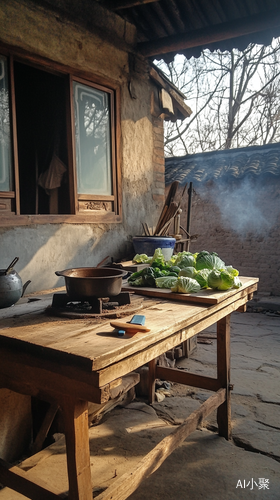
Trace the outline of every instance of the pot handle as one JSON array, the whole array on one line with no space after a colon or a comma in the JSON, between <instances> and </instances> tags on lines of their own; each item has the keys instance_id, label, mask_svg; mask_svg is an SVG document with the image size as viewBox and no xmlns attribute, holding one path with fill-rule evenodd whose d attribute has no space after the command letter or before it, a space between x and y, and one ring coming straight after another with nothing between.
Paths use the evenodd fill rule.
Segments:
<instances>
[{"instance_id":1,"label":"pot handle","mask_svg":"<svg viewBox=\"0 0 280 500\"><path fill-rule=\"evenodd\" d=\"M64 276L63 273L63 271L55 271L55 274L58 276Z\"/></svg>"},{"instance_id":2,"label":"pot handle","mask_svg":"<svg viewBox=\"0 0 280 500\"><path fill-rule=\"evenodd\" d=\"M13 266L18 262L19 258L20 257L15 257L8 267L5 271L4 274L6 275L10 273L13 270Z\"/></svg>"}]
</instances>

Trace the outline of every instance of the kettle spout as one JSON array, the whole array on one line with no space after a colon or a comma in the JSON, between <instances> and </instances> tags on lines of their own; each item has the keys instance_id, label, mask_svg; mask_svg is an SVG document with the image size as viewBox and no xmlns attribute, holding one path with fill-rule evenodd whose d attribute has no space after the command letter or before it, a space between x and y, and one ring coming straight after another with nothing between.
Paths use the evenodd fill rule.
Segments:
<instances>
[{"instance_id":1,"label":"kettle spout","mask_svg":"<svg viewBox=\"0 0 280 500\"><path fill-rule=\"evenodd\" d=\"M28 280L23 286L22 293L21 297L23 297L24 294L27 287L31 282L31 280Z\"/></svg>"}]
</instances>

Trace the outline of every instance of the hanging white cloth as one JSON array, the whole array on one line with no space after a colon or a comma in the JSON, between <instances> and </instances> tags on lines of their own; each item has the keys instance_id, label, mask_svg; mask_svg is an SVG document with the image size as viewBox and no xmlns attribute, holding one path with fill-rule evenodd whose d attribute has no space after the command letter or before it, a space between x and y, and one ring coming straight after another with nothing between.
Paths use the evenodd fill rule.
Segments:
<instances>
[{"instance_id":1,"label":"hanging white cloth","mask_svg":"<svg viewBox=\"0 0 280 500\"><path fill-rule=\"evenodd\" d=\"M61 186L63 175L67 170L67 168L57 155L54 153L50 164L48 169L40 174L38 181L39 185L44 188L47 194L50 195L50 191L57 188Z\"/></svg>"}]
</instances>

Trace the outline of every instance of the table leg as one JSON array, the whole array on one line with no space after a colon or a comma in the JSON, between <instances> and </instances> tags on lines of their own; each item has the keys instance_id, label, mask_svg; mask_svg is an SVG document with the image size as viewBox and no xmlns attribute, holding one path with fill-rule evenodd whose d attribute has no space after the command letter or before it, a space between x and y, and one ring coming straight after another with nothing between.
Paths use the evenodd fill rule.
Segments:
<instances>
[{"instance_id":1,"label":"table leg","mask_svg":"<svg viewBox=\"0 0 280 500\"><path fill-rule=\"evenodd\" d=\"M64 420L66 444L69 485L69 500L92 500L92 488L91 483L90 460L89 441L88 424L88 402L66 398L61 405Z\"/></svg>"},{"instance_id":2,"label":"table leg","mask_svg":"<svg viewBox=\"0 0 280 500\"><path fill-rule=\"evenodd\" d=\"M225 437L228 441L231 437L231 413L230 390L229 386L230 382L230 315L228 315L217 322L217 376L220 386L221 387L226 389L226 399L224 403L217 408L217 420L219 431L219 435Z\"/></svg>"},{"instance_id":3,"label":"table leg","mask_svg":"<svg viewBox=\"0 0 280 500\"><path fill-rule=\"evenodd\" d=\"M155 401L155 382L156 378L155 374L156 370L156 359L152 359L148 364L149 370L149 389L148 400L150 404L153 404Z\"/></svg>"}]
</instances>

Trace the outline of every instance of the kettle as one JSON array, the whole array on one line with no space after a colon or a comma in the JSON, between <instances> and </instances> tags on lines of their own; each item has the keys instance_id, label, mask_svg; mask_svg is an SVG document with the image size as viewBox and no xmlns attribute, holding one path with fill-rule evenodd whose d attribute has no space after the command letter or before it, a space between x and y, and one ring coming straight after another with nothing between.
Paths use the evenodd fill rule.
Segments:
<instances>
[{"instance_id":1,"label":"kettle","mask_svg":"<svg viewBox=\"0 0 280 500\"><path fill-rule=\"evenodd\" d=\"M9 266L5 269L0 269L0 309L12 306L22 297L28 285L32 281L28 281L23 285L20 277L17 272L12 268L18 262L19 258L15 257Z\"/></svg>"}]
</instances>

